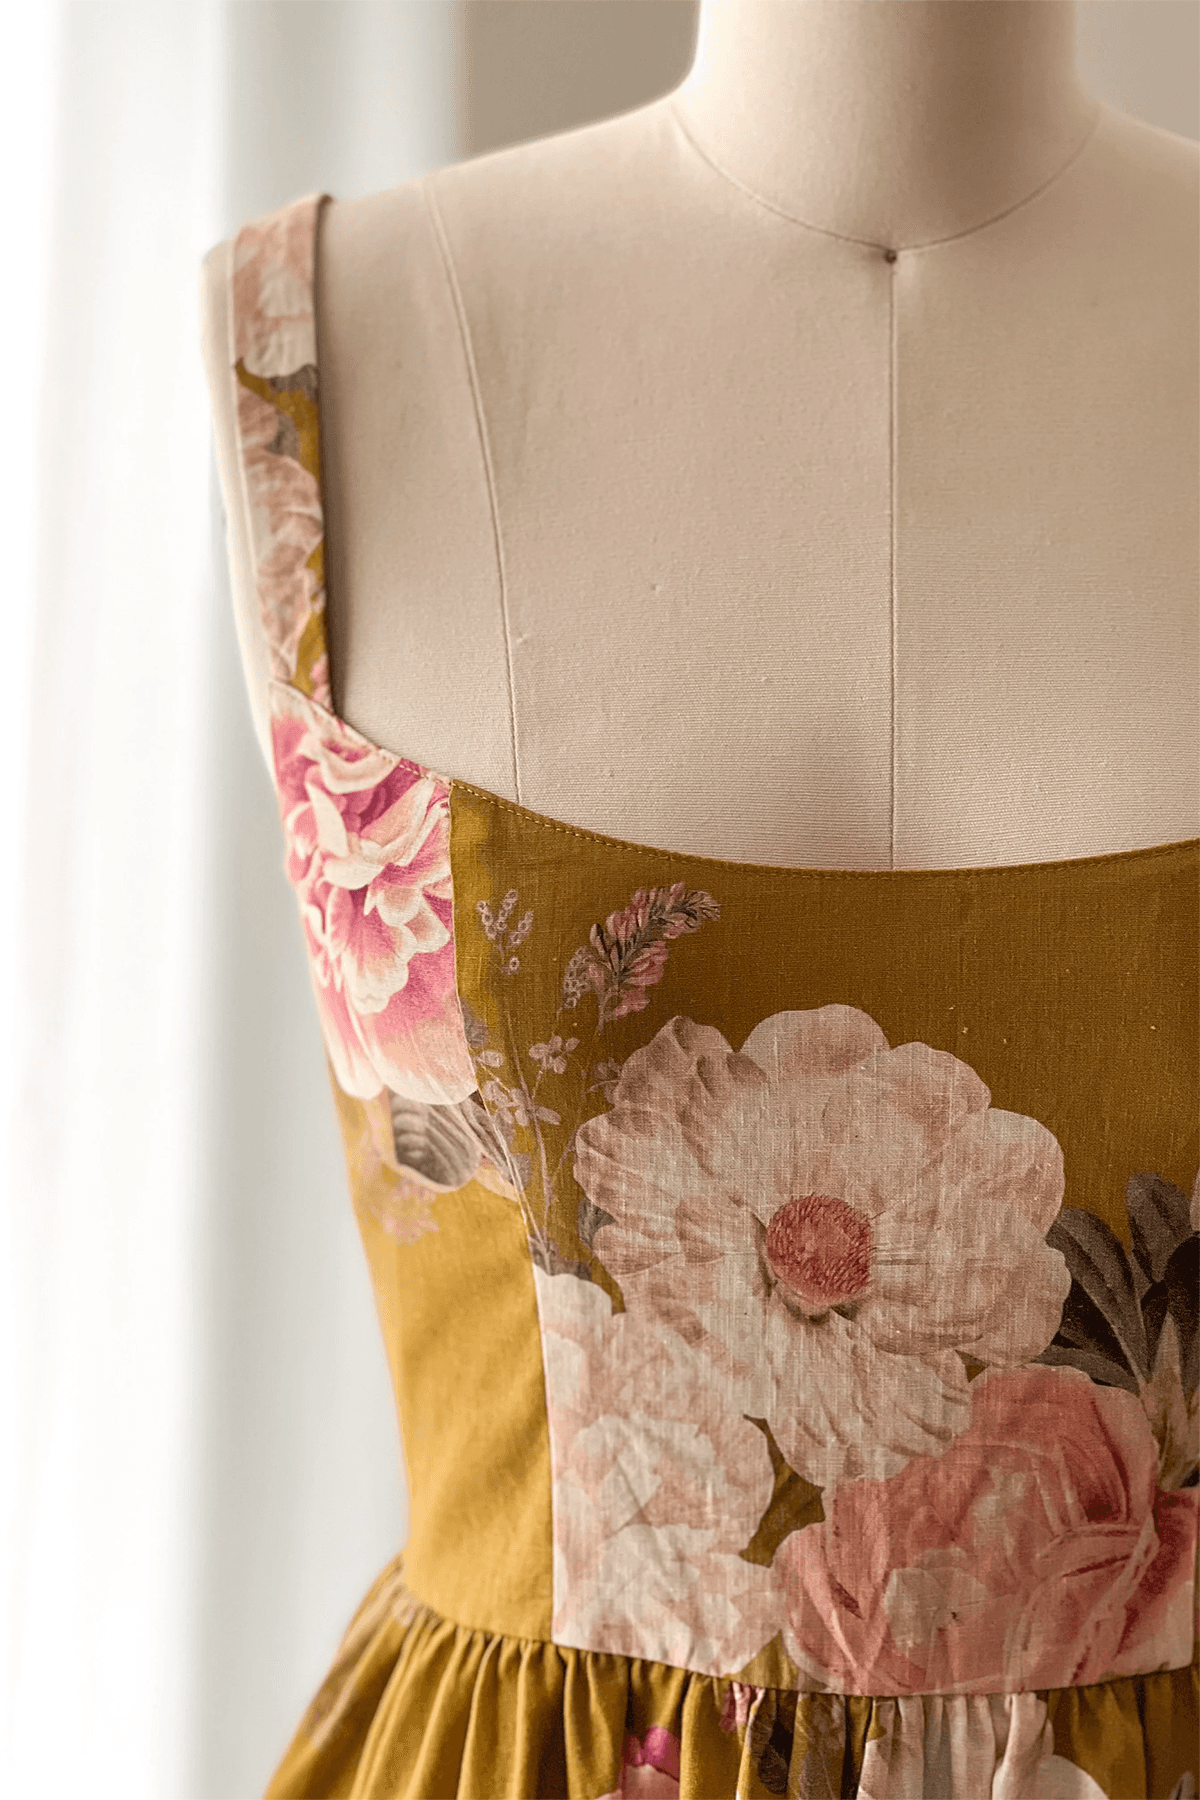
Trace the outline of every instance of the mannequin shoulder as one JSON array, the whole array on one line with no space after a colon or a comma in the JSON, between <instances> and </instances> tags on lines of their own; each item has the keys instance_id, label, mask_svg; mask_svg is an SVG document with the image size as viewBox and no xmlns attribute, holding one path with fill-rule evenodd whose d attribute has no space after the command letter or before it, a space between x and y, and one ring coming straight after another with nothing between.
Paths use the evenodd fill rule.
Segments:
<instances>
[{"instance_id":1,"label":"mannequin shoulder","mask_svg":"<svg viewBox=\"0 0 1200 1800\"><path fill-rule=\"evenodd\" d=\"M322 211L316 268L316 304L319 345L328 314L355 317L366 330L384 326L404 287L411 284L412 273L435 253L424 177L378 193L347 200L329 200Z\"/></svg>"},{"instance_id":2,"label":"mannequin shoulder","mask_svg":"<svg viewBox=\"0 0 1200 1800\"><path fill-rule=\"evenodd\" d=\"M1139 219L1143 225L1172 234L1184 247L1194 241L1200 224L1200 142L1154 126L1106 105L1090 148L1094 162L1120 211Z\"/></svg>"},{"instance_id":3,"label":"mannequin shoulder","mask_svg":"<svg viewBox=\"0 0 1200 1800\"><path fill-rule=\"evenodd\" d=\"M323 211L318 267L318 335L324 311L331 340L342 335L338 321L357 320L353 339L394 328L397 309L437 310L435 290L450 279L501 289L531 285L547 299L554 290L547 273L565 273L576 260L586 267L608 239L620 233L644 234L664 185L660 177L680 153L679 132L662 99L615 117L451 163L383 193L328 204Z\"/></svg>"},{"instance_id":4,"label":"mannequin shoulder","mask_svg":"<svg viewBox=\"0 0 1200 1800\"><path fill-rule=\"evenodd\" d=\"M352 376L346 359L357 359L372 345L371 363L393 358L405 366L407 384L431 371L440 382L457 336L456 310L460 305L525 309L570 304L581 282L586 286L620 234L643 236L661 184L652 177L656 154L670 155L672 128L656 103L619 117L452 163L383 193L328 204L323 211L317 266L317 330L322 379L340 392Z\"/></svg>"},{"instance_id":5,"label":"mannequin shoulder","mask_svg":"<svg viewBox=\"0 0 1200 1800\"><path fill-rule=\"evenodd\" d=\"M427 178L430 202L454 248L479 265L489 260L510 269L519 259L535 277L549 263L566 267L576 258L586 261L604 246L653 238L661 209L678 210L676 182L681 169L690 170L693 159L664 97L617 116L481 155L446 167Z\"/></svg>"},{"instance_id":6,"label":"mannequin shoulder","mask_svg":"<svg viewBox=\"0 0 1200 1800\"><path fill-rule=\"evenodd\" d=\"M1116 147L1131 167L1141 169L1149 178L1167 186L1176 187L1185 194L1195 195L1200 184L1200 143L1193 139L1153 125L1109 106L1102 130L1106 126Z\"/></svg>"}]
</instances>

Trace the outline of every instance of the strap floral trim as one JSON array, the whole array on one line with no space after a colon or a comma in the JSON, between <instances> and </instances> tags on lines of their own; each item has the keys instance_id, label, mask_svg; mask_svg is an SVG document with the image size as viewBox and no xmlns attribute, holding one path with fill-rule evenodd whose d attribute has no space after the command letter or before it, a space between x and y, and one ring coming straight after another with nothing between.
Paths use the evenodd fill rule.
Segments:
<instances>
[{"instance_id":1,"label":"strap floral trim","mask_svg":"<svg viewBox=\"0 0 1200 1800\"><path fill-rule=\"evenodd\" d=\"M246 505L262 622L274 676L331 707L324 625L325 586L315 319L313 292L316 227L323 196L311 196L243 228L234 241L232 282L232 317L237 428Z\"/></svg>"},{"instance_id":2,"label":"strap floral trim","mask_svg":"<svg viewBox=\"0 0 1200 1800\"><path fill-rule=\"evenodd\" d=\"M323 1034L336 1082L347 1097L456 1105L476 1086L456 993L447 780L367 741L333 714L325 624L324 540L314 288L317 227L323 195L311 195L240 230L234 245L231 309L240 457L261 617L272 673L270 704L275 783L287 842L287 873L297 893Z\"/></svg>"}]
</instances>

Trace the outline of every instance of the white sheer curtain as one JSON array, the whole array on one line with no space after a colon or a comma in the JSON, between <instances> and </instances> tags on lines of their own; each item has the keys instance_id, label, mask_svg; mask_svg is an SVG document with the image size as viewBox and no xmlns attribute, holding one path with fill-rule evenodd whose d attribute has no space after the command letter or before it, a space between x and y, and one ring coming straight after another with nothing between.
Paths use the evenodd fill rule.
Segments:
<instances>
[{"instance_id":1,"label":"white sheer curtain","mask_svg":"<svg viewBox=\"0 0 1200 1800\"><path fill-rule=\"evenodd\" d=\"M260 1790L359 1595L405 1535L403 1482L382 1348L354 1226L269 781L251 732L236 659L199 351L198 270L203 252L242 220L319 186L346 196L403 181L454 156L456 8L441 1L367 2L83 0L11 10L4 141L9 174L3 313L7 359L3 444L7 767L0 916L7 956L0 1377L4 1512L0 1520L0 1784L7 1794L102 1800L239 1800Z\"/></svg>"}]
</instances>

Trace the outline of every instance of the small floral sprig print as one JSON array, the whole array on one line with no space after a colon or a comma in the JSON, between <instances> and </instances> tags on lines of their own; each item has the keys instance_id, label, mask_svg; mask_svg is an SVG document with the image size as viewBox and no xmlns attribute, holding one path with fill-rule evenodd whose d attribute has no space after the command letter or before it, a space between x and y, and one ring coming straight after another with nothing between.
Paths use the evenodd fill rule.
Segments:
<instances>
[{"instance_id":1,"label":"small floral sprig print","mask_svg":"<svg viewBox=\"0 0 1200 1800\"><path fill-rule=\"evenodd\" d=\"M518 890L510 889L504 896L495 915L488 901L480 900L476 905L485 936L499 948L502 958L502 972L509 975L517 973L520 967L520 959L512 954L528 937L533 921L533 910L528 908L512 929L508 929L509 920L518 899Z\"/></svg>"},{"instance_id":2,"label":"small floral sprig print","mask_svg":"<svg viewBox=\"0 0 1200 1800\"><path fill-rule=\"evenodd\" d=\"M529 1057L539 1064L543 1073L550 1072L561 1074L566 1072L569 1055L578 1047L580 1040L576 1037L571 1037L564 1041L561 1036L554 1034L548 1042L535 1044L529 1047Z\"/></svg>"},{"instance_id":3,"label":"small floral sprig print","mask_svg":"<svg viewBox=\"0 0 1200 1800\"><path fill-rule=\"evenodd\" d=\"M505 1054L490 1047L488 1026L463 1002L464 1027L480 1076L479 1096L500 1140L506 1175L522 1198L534 1260L549 1273L591 1279L590 1265L564 1256L552 1239L549 1220L561 1178L573 1155L575 1137L590 1097L599 1093L612 1105L623 1063L612 1057L591 1061L605 1024L647 1007L650 989L661 980L673 939L696 931L705 920L720 918L720 907L710 894L678 884L635 891L627 905L591 927L588 944L574 952L564 971L560 1001L546 1039L528 1046L526 1053L538 1071L527 1083L515 1043L509 1042L511 1076L503 1081L493 1072L506 1065ZM535 916L531 907L511 926L519 891L508 889L495 911L487 900L477 902L477 913L501 974L511 977L521 969L515 951L529 934ZM588 1041L552 1030L587 993L596 994L599 1010ZM581 1243L588 1248L601 1216L580 1212L576 1222ZM555 1107L543 1104L542 1082L567 1076L572 1088L568 1093L554 1084ZM546 1126L555 1129L556 1139L547 1136Z\"/></svg>"},{"instance_id":4,"label":"small floral sprig print","mask_svg":"<svg viewBox=\"0 0 1200 1800\"><path fill-rule=\"evenodd\" d=\"M592 925L588 945L574 952L564 973L561 1008L574 1008L589 989L597 995L599 1005L598 1030L609 1022L645 1008L649 1000L648 990L661 980L669 954L670 941L697 930L703 921L720 917L720 906L705 890L690 890L681 881L666 887L637 890L626 907L609 914L603 925Z\"/></svg>"},{"instance_id":5,"label":"small floral sprig print","mask_svg":"<svg viewBox=\"0 0 1200 1800\"><path fill-rule=\"evenodd\" d=\"M487 1107L521 1129L528 1129L536 1121L557 1125L561 1123L561 1116L557 1111L537 1104L527 1088L511 1089L496 1079L483 1084L479 1092Z\"/></svg>"}]
</instances>

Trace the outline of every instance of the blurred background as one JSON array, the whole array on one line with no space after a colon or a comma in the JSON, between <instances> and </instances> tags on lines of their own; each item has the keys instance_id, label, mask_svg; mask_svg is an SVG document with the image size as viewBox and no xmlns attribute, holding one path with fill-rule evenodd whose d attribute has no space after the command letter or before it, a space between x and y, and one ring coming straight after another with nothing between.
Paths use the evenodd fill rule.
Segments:
<instances>
[{"instance_id":1,"label":"blurred background","mask_svg":"<svg viewBox=\"0 0 1200 1800\"><path fill-rule=\"evenodd\" d=\"M677 85L691 61L691 0L29 0L6 7L6 268L0 299L6 359L0 444L6 778L0 844L0 933L5 967L0 1185L0 1786L25 1800L247 1800L261 1791L360 1596L405 1538L404 1484L383 1351L353 1220L273 794L253 735L238 665L199 351L198 268L204 252L245 220L316 188L347 197L404 182L432 168L629 109ZM1116 107L1172 132L1200 137L1200 0L1079 0L1078 63L1084 85Z\"/></svg>"}]
</instances>

